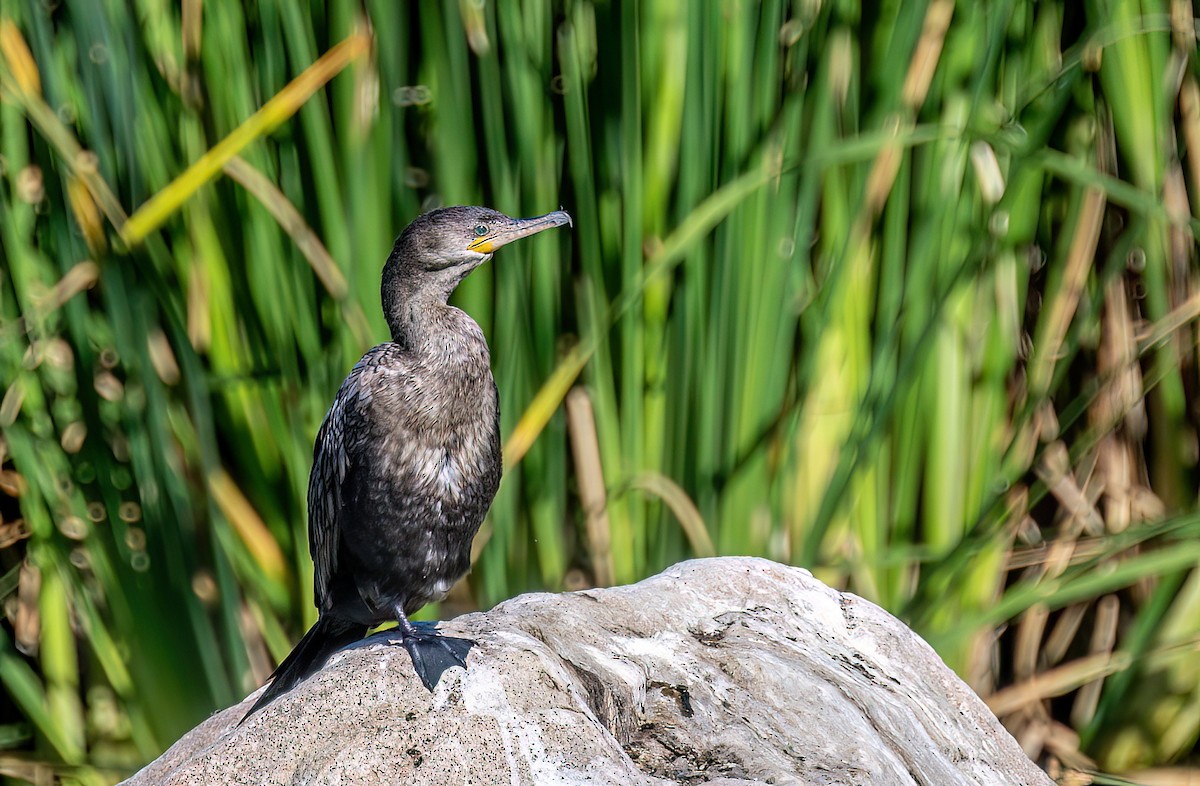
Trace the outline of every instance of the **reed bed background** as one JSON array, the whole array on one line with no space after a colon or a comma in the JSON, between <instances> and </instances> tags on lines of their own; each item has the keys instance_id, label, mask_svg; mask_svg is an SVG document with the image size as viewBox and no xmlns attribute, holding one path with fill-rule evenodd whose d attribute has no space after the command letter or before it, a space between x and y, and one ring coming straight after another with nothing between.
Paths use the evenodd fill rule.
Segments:
<instances>
[{"instance_id":1,"label":"reed bed background","mask_svg":"<svg viewBox=\"0 0 1200 786\"><path fill-rule=\"evenodd\" d=\"M506 250L462 285L456 299L489 334L503 408L506 478L478 544L476 570L435 616L490 604L532 588L557 590L635 581L685 557L750 553L800 565L901 615L983 696L1036 760L1062 779L1106 769L1149 784L1195 779L1200 718L1200 441L1197 232L1200 227L1200 113L1194 9L1186 0L795 2L398 2L0 1L0 589L0 774L35 782L112 783L156 755L189 727L257 686L313 617L304 497L314 434L338 384L362 351L387 336L378 308L378 272L396 234L418 212L441 204L480 203L523 216L566 206L577 226Z\"/></svg>"}]
</instances>

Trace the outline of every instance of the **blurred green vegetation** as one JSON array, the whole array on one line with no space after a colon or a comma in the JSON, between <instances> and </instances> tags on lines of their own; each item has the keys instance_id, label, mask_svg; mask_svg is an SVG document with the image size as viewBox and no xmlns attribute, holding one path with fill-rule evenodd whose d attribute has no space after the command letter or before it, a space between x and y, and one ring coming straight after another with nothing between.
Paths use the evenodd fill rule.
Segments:
<instances>
[{"instance_id":1,"label":"blurred green vegetation","mask_svg":"<svg viewBox=\"0 0 1200 786\"><path fill-rule=\"evenodd\" d=\"M0 775L37 782L111 783L156 755L189 727L257 686L313 617L304 496L315 431L342 377L365 348L384 338L377 277L394 235L418 212L440 204L481 203L522 216L567 206L577 227L508 249L464 284L455 298L489 334L503 408L507 474L454 608L484 607L522 591L629 582L691 555L757 554L803 566L902 615L980 692L1033 757L1053 773L1196 762L1200 712L1200 518L1198 514L1200 115L1194 10L1186 0L823 2L817 0L406 2L0 0L0 679Z\"/></svg>"}]
</instances>

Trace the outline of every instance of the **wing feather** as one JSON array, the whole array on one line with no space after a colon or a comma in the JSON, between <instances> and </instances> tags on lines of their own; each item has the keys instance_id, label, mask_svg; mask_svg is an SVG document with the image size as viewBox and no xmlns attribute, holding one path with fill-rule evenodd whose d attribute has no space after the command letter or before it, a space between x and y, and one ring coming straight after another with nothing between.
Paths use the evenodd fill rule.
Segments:
<instances>
[{"instance_id":1,"label":"wing feather","mask_svg":"<svg viewBox=\"0 0 1200 786\"><path fill-rule=\"evenodd\" d=\"M380 345L367 352L343 382L318 432L314 446L314 458L308 486L309 536L310 554L314 562L314 595L318 609L327 610L332 604L331 585L338 569L338 555L344 516L346 511L347 477L354 469L356 441L364 438L364 422L370 419L369 406L371 392L383 381L379 378L387 372L387 345Z\"/></svg>"}]
</instances>

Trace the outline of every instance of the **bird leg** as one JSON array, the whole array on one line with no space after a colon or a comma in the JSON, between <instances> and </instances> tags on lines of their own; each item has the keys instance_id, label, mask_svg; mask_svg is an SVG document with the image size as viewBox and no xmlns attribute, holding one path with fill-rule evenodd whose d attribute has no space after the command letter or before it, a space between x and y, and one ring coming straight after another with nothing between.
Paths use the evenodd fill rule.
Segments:
<instances>
[{"instance_id":1,"label":"bird leg","mask_svg":"<svg viewBox=\"0 0 1200 786\"><path fill-rule=\"evenodd\" d=\"M399 644L403 645L411 657L415 672L427 689L432 692L445 670L457 666L467 669L466 658L474 642L466 639L444 636L437 631L434 623L414 623L409 620L402 607L395 608L400 636Z\"/></svg>"}]
</instances>

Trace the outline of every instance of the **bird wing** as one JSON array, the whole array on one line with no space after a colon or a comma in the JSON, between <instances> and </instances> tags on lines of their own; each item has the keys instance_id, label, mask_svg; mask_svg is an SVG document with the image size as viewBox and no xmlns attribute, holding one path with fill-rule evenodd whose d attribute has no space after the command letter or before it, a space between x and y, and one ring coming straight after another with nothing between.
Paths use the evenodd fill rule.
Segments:
<instances>
[{"instance_id":1,"label":"bird wing","mask_svg":"<svg viewBox=\"0 0 1200 786\"><path fill-rule=\"evenodd\" d=\"M325 610L332 605L331 584L338 568L338 556L346 498L349 493L346 480L353 468L355 451L351 442L357 433L361 439L364 421L369 420L370 392L378 389L383 381L380 377L390 372L384 358L388 353L385 345L380 345L367 352L343 382L318 432L314 447L314 459L309 481L308 496L310 554L314 562L314 595L318 609Z\"/></svg>"},{"instance_id":2,"label":"bird wing","mask_svg":"<svg viewBox=\"0 0 1200 786\"><path fill-rule=\"evenodd\" d=\"M336 402L322 423L315 442L313 467L310 475L308 493L310 555L314 562L314 593L317 609L326 610L330 599L328 590L331 579L337 568L337 557L342 511L342 486L348 466L348 458L343 439L343 421Z\"/></svg>"}]
</instances>

